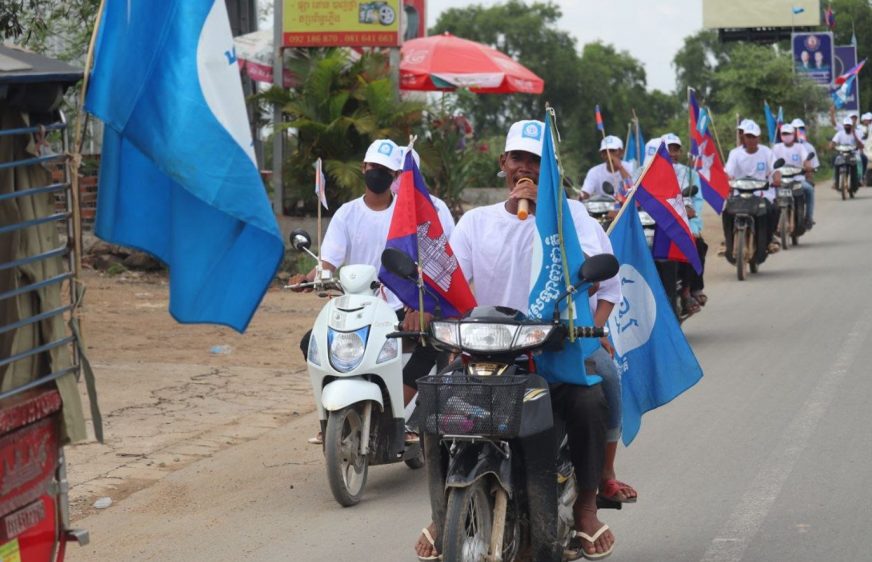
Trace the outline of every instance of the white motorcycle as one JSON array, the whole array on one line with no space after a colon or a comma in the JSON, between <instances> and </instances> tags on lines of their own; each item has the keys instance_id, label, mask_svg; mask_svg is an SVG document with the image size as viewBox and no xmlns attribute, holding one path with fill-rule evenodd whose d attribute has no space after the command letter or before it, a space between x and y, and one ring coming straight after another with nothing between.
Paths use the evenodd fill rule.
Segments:
<instances>
[{"instance_id":1,"label":"white motorcycle","mask_svg":"<svg viewBox=\"0 0 872 562\"><path fill-rule=\"evenodd\" d=\"M388 335L396 332L398 325L397 313L378 295L381 288L375 267L368 265L348 265L341 268L338 282L329 270L321 270L319 258L310 251L311 238L305 231L295 230L290 236L293 247L317 259L316 281L287 287L294 288L312 287L320 296L332 296L316 318L308 345L307 366L321 424L328 481L334 498L345 508L357 504L363 495L369 466L404 461L412 470L424 466L420 443L405 444L406 425L404 416L402 340Z\"/></svg>"}]
</instances>

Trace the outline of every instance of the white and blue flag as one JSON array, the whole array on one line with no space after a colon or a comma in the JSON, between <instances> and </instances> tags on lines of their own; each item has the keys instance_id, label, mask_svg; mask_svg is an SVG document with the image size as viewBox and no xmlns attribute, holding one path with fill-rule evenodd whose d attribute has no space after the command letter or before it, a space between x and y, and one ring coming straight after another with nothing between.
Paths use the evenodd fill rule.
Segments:
<instances>
[{"instance_id":1,"label":"white and blue flag","mask_svg":"<svg viewBox=\"0 0 872 562\"><path fill-rule=\"evenodd\" d=\"M166 0L146 2L106 1L95 52L95 62L85 107L105 123L95 234L108 241L143 250L166 262L170 271L170 313L181 323L219 323L244 331L276 272L284 252L282 238L257 169L241 83L224 0Z\"/></svg>"},{"instance_id":2,"label":"white and blue flag","mask_svg":"<svg viewBox=\"0 0 872 562\"><path fill-rule=\"evenodd\" d=\"M621 282L622 302L614 307L608 323L611 339L615 349L615 359L622 374L623 442L627 446L635 438L640 428L642 415L669 402L698 382L704 374L681 329L661 283L637 213L630 209L620 215L610 234L614 254L621 264L618 276Z\"/></svg>"},{"instance_id":3,"label":"white and blue flag","mask_svg":"<svg viewBox=\"0 0 872 562\"><path fill-rule=\"evenodd\" d=\"M562 183L551 131L552 124L550 116L546 115L540 168L535 215L537 234L532 254L531 289L529 296L529 317L551 321L556 306L565 324L572 312L569 308L567 299L557 302L558 297L570 286L578 282L580 268L584 261L584 257ZM561 351L548 351L534 357L538 372L548 381L590 385L600 382L601 376L585 374L584 359L601 345L597 339L577 339L566 343ZM573 303L575 326L593 326L593 320L587 296L587 285L580 289Z\"/></svg>"}]
</instances>

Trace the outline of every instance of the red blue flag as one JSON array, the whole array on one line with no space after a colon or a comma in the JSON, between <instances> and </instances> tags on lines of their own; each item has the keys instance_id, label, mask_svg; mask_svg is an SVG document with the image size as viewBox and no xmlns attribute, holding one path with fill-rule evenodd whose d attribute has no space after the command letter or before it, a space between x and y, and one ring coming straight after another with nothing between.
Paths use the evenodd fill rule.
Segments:
<instances>
[{"instance_id":1,"label":"red blue flag","mask_svg":"<svg viewBox=\"0 0 872 562\"><path fill-rule=\"evenodd\" d=\"M420 265L425 283L430 290L424 294L424 311L435 315L438 307L439 317L460 317L477 304L445 235L435 207L411 152L407 151L393 215L385 248L393 248L404 252ZM419 306L417 285L412 281L398 277L382 267L378 277L405 305L417 310Z\"/></svg>"},{"instance_id":2,"label":"red blue flag","mask_svg":"<svg viewBox=\"0 0 872 562\"><path fill-rule=\"evenodd\" d=\"M865 64L866 59L863 60L844 73L840 75L833 80L836 85L842 85L850 78L857 75L862 69Z\"/></svg>"},{"instance_id":3,"label":"red blue flag","mask_svg":"<svg viewBox=\"0 0 872 562\"><path fill-rule=\"evenodd\" d=\"M595 107L595 117L597 130L604 131L604 126L603 119L601 114L599 105L597 104Z\"/></svg>"},{"instance_id":4,"label":"red blue flag","mask_svg":"<svg viewBox=\"0 0 872 562\"><path fill-rule=\"evenodd\" d=\"M835 29L836 22L835 21L835 14L832 8L829 4L824 13L824 17L826 25L831 31Z\"/></svg>"},{"instance_id":5,"label":"red blue flag","mask_svg":"<svg viewBox=\"0 0 872 562\"><path fill-rule=\"evenodd\" d=\"M661 143L652 160L639 180L636 192L636 199L642 207L654 220L662 231L675 246L679 256L691 264L698 273L702 273L702 265L698 253L694 237L690 229L683 199L676 174L665 144Z\"/></svg>"},{"instance_id":6,"label":"red blue flag","mask_svg":"<svg viewBox=\"0 0 872 562\"><path fill-rule=\"evenodd\" d=\"M703 197L719 215L723 211L724 204L730 193L729 180L717 150L715 140L707 126L702 127L703 131L699 130L698 124L700 113L700 108L696 100L694 91L690 90L689 101L691 152L695 162L694 166L700 176L700 182Z\"/></svg>"}]
</instances>

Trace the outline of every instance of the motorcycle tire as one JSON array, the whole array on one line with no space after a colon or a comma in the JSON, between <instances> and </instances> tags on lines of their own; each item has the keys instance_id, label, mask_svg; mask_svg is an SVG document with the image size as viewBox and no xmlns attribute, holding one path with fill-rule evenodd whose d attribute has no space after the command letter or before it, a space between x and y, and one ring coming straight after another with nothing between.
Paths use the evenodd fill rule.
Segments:
<instances>
[{"instance_id":1,"label":"motorcycle tire","mask_svg":"<svg viewBox=\"0 0 872 562\"><path fill-rule=\"evenodd\" d=\"M403 462L407 465L406 466L413 470L418 470L424 466L423 453L422 449L417 456L407 459Z\"/></svg>"},{"instance_id":2,"label":"motorcycle tire","mask_svg":"<svg viewBox=\"0 0 872 562\"><path fill-rule=\"evenodd\" d=\"M451 488L448 497L442 544L443 549L442 560L449 562L483 562L487 560L491 537L493 517L493 504L491 497L488 478L481 478L469 486L461 488Z\"/></svg>"},{"instance_id":3,"label":"motorcycle tire","mask_svg":"<svg viewBox=\"0 0 872 562\"><path fill-rule=\"evenodd\" d=\"M329 486L336 501L345 508L355 505L361 500L367 479L368 469L368 457L360 454L360 445L363 422L357 409L353 405L334 412L330 412L324 437L326 467Z\"/></svg>"},{"instance_id":4,"label":"motorcycle tire","mask_svg":"<svg viewBox=\"0 0 872 562\"><path fill-rule=\"evenodd\" d=\"M739 281L745 280L745 242L746 230L737 230L734 235L734 241L735 259L737 271L737 277Z\"/></svg>"},{"instance_id":5,"label":"motorcycle tire","mask_svg":"<svg viewBox=\"0 0 872 562\"><path fill-rule=\"evenodd\" d=\"M786 209L782 209L780 216L779 223L779 232L781 244L782 247L785 251L789 249L788 246L788 223Z\"/></svg>"},{"instance_id":6,"label":"motorcycle tire","mask_svg":"<svg viewBox=\"0 0 872 562\"><path fill-rule=\"evenodd\" d=\"M848 184L848 180L844 172L840 178L840 191L842 200L846 200L847 198Z\"/></svg>"}]
</instances>

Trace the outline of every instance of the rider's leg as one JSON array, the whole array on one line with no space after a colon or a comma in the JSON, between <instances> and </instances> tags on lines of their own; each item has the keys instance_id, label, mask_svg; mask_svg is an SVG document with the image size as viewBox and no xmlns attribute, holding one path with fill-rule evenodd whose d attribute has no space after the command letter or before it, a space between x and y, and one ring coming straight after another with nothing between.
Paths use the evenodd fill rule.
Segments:
<instances>
[{"instance_id":1,"label":"rider's leg","mask_svg":"<svg viewBox=\"0 0 872 562\"><path fill-rule=\"evenodd\" d=\"M597 517L596 494L604 463L606 429L608 414L608 407L600 384L589 387L564 384L552 389L552 403L555 413L565 420L571 455L579 490L579 495L574 507L576 529L592 536L604 525ZM581 543L589 554L607 552L614 542L614 535L609 531L605 531L593 545L585 540Z\"/></svg>"},{"instance_id":2,"label":"rider's leg","mask_svg":"<svg viewBox=\"0 0 872 562\"><path fill-rule=\"evenodd\" d=\"M423 557L436 556L441 550L442 530L441 526L444 521L446 509L445 482L447 470L447 454L441 444L438 436L425 433L422 437L422 444L425 462L431 507L431 522L428 526L429 531L435 542L435 546L431 546L422 532L415 546L416 554Z\"/></svg>"},{"instance_id":3,"label":"rider's leg","mask_svg":"<svg viewBox=\"0 0 872 562\"><path fill-rule=\"evenodd\" d=\"M730 263L735 263L733 244L734 243L733 234L734 218L732 214L724 210L722 214L722 221L725 244L725 256Z\"/></svg>"},{"instance_id":4,"label":"rider's leg","mask_svg":"<svg viewBox=\"0 0 872 562\"><path fill-rule=\"evenodd\" d=\"M814 185L807 180L803 180L802 185L805 196L806 214L805 218L807 223L810 224L813 220L814 211L815 193Z\"/></svg>"}]
</instances>

